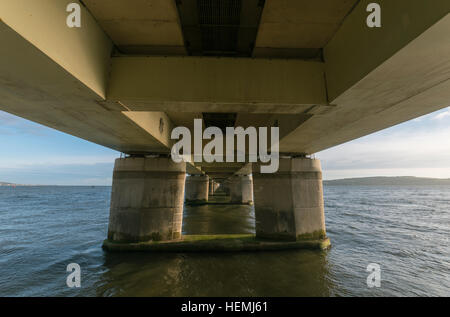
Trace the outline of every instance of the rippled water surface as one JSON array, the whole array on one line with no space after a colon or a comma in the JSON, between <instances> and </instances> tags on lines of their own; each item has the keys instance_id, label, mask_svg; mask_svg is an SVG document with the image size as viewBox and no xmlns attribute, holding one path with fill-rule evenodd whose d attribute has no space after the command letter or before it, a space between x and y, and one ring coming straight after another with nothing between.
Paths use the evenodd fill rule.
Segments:
<instances>
[{"instance_id":1,"label":"rippled water surface","mask_svg":"<svg viewBox=\"0 0 450 317\"><path fill-rule=\"evenodd\" d=\"M114 254L104 252L101 248L102 241L106 237L109 212L110 187L0 187L0 296L450 296L450 186L381 187L325 186L325 195L327 231L333 245L330 251L298 251L220 254ZM254 231L254 214L252 206L216 206L186 207L183 230L186 234L224 233L249 233ZM80 264L82 271L82 288L70 290L66 285L66 265L74 262ZM381 288L368 288L366 267L370 262L381 265Z\"/></svg>"}]
</instances>

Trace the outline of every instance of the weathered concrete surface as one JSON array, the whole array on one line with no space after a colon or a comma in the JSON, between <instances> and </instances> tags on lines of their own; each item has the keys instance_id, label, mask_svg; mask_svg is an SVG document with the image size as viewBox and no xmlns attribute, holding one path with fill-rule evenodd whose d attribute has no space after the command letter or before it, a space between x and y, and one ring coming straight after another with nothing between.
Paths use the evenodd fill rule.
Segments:
<instances>
[{"instance_id":1,"label":"weathered concrete surface","mask_svg":"<svg viewBox=\"0 0 450 317\"><path fill-rule=\"evenodd\" d=\"M254 57L279 57L302 58L320 58L320 48L324 47L330 40L339 28L346 16L358 0L323 0L319 1L303 0L266 0L260 26L253 53Z\"/></svg>"},{"instance_id":2,"label":"weathered concrete surface","mask_svg":"<svg viewBox=\"0 0 450 317\"><path fill-rule=\"evenodd\" d=\"M314 61L271 59L225 58L198 57L113 57L111 75L108 90L108 100L120 102L132 111L155 111L164 110L188 112L276 112L276 108L295 107L300 112L307 111L313 105L328 105L326 93L324 70L324 63Z\"/></svg>"},{"instance_id":3,"label":"weathered concrete surface","mask_svg":"<svg viewBox=\"0 0 450 317\"><path fill-rule=\"evenodd\" d=\"M253 203L253 180L251 175L235 175L229 179L230 203L235 204L249 204Z\"/></svg>"},{"instance_id":4,"label":"weathered concrete surface","mask_svg":"<svg viewBox=\"0 0 450 317\"><path fill-rule=\"evenodd\" d=\"M427 1L415 0L378 1L382 7L382 28L370 29L362 22L367 16L366 7L371 0L360 1L324 49L324 54L329 102L336 106L326 113L315 115L286 136L280 139L280 152L297 153L300 148L303 153L311 154L375 132L438 110L447 106L450 99L450 0Z\"/></svg>"},{"instance_id":5,"label":"weathered concrete surface","mask_svg":"<svg viewBox=\"0 0 450 317\"><path fill-rule=\"evenodd\" d=\"M285 242L259 240L253 235L247 233L242 235L187 235L178 240L161 242L125 243L112 242L108 240L104 240L103 249L114 252L133 252L137 251L141 252L219 252L260 251L274 251L300 249L327 250L331 245L328 238L316 240Z\"/></svg>"},{"instance_id":6,"label":"weathered concrete surface","mask_svg":"<svg viewBox=\"0 0 450 317\"><path fill-rule=\"evenodd\" d=\"M209 192L210 196L216 195L215 194L220 185L215 179L210 179L209 186Z\"/></svg>"},{"instance_id":7,"label":"weathered concrete surface","mask_svg":"<svg viewBox=\"0 0 450 317\"><path fill-rule=\"evenodd\" d=\"M230 183L229 179L227 179L223 181L220 186L219 191L223 192L226 196L230 196Z\"/></svg>"},{"instance_id":8,"label":"weathered concrete surface","mask_svg":"<svg viewBox=\"0 0 450 317\"><path fill-rule=\"evenodd\" d=\"M14 1L0 1L0 25L6 24L25 40L32 44L41 52L99 96L105 98L107 83L111 64L110 60L113 44L83 5L81 6L83 21L83 28L68 28L65 23L68 14L65 9L69 1L51 0L40 1L16 0ZM12 65L19 64L22 52L17 47L13 46L9 49L15 48L16 56L9 61ZM7 43L2 35L0 37L2 43ZM20 79L29 79L28 75ZM46 75L40 72L39 75Z\"/></svg>"},{"instance_id":9,"label":"weathered concrete surface","mask_svg":"<svg viewBox=\"0 0 450 317\"><path fill-rule=\"evenodd\" d=\"M206 203L209 199L209 185L211 181L207 175L191 175L186 178L185 201L188 203Z\"/></svg>"},{"instance_id":10,"label":"weathered concrete surface","mask_svg":"<svg viewBox=\"0 0 450 317\"><path fill-rule=\"evenodd\" d=\"M118 104L105 102L103 98L106 88L107 76L109 72L111 43L100 37L101 30L85 14L84 27L76 30L69 30L65 25L65 10L59 1L47 1L43 2L33 1L0 1L0 41L9 45L0 45L0 109L86 140L127 153L138 151L161 152L166 149L157 139L145 131L121 112L127 109ZM62 21L62 27L54 21ZM62 14L52 16L55 11ZM61 48L61 38L64 42ZM56 7L50 6L52 2Z\"/></svg>"},{"instance_id":11,"label":"weathered concrete surface","mask_svg":"<svg viewBox=\"0 0 450 317\"><path fill-rule=\"evenodd\" d=\"M133 158L117 159L114 170L108 235L108 239L112 241L130 242L170 240L181 238L184 190L185 186L185 163L176 164L169 158L146 158Z\"/></svg>"},{"instance_id":12,"label":"weathered concrete surface","mask_svg":"<svg viewBox=\"0 0 450 317\"><path fill-rule=\"evenodd\" d=\"M285 240L295 240L322 239L326 237L323 196L321 164L319 160L303 158L281 158L280 163L280 168L278 172L273 174L259 174L259 167L253 172L256 227L256 234L258 238L263 238Z\"/></svg>"},{"instance_id":13,"label":"weathered concrete surface","mask_svg":"<svg viewBox=\"0 0 450 317\"><path fill-rule=\"evenodd\" d=\"M214 181L212 178L209 182L208 187L209 195L212 196L214 195Z\"/></svg>"},{"instance_id":14,"label":"weathered concrete surface","mask_svg":"<svg viewBox=\"0 0 450 317\"><path fill-rule=\"evenodd\" d=\"M186 54L183 37L175 1L159 0L133 0L132 2L120 0L85 0L83 1L90 11L96 18L99 24L116 44L121 53L140 54L160 54L164 55L173 54L182 55Z\"/></svg>"}]
</instances>

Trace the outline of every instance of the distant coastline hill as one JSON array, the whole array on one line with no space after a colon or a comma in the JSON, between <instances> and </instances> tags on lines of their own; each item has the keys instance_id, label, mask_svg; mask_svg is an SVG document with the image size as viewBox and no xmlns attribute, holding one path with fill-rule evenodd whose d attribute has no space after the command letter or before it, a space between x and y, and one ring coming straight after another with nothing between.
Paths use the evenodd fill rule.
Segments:
<instances>
[{"instance_id":1,"label":"distant coastline hill","mask_svg":"<svg viewBox=\"0 0 450 317\"><path fill-rule=\"evenodd\" d=\"M337 185L348 186L387 186L391 185L396 186L423 185L450 185L450 179L426 178L415 177L409 176L403 177L377 177L355 178L351 178L332 180L324 180L323 183L324 185L339 186ZM8 187L33 186L31 185L27 185L17 184L5 182L0 182L0 187Z\"/></svg>"},{"instance_id":2,"label":"distant coastline hill","mask_svg":"<svg viewBox=\"0 0 450 317\"><path fill-rule=\"evenodd\" d=\"M331 185L364 186L386 186L393 185L397 186L420 185L450 185L450 179L424 178L405 176L407 177L377 177L357 178L353 178L333 180L329 180L323 181L324 185Z\"/></svg>"}]
</instances>

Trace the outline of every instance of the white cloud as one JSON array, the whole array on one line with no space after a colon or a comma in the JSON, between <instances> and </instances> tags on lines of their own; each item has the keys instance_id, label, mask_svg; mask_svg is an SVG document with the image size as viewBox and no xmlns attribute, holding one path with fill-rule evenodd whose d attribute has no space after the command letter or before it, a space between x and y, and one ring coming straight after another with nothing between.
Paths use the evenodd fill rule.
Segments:
<instances>
[{"instance_id":1,"label":"white cloud","mask_svg":"<svg viewBox=\"0 0 450 317\"><path fill-rule=\"evenodd\" d=\"M388 176L412 176L427 177L450 178L450 126L446 124L433 124L434 115L420 123L412 121L403 125L326 150L317 154L322 161L325 178L330 179L349 177Z\"/></svg>"},{"instance_id":2,"label":"white cloud","mask_svg":"<svg viewBox=\"0 0 450 317\"><path fill-rule=\"evenodd\" d=\"M437 120L441 120L445 118L450 117L450 108L449 108L444 112L442 112L436 115L435 115L433 119Z\"/></svg>"},{"instance_id":3,"label":"white cloud","mask_svg":"<svg viewBox=\"0 0 450 317\"><path fill-rule=\"evenodd\" d=\"M5 112L0 111L0 134L4 135L23 134L28 134L42 136L46 134L44 133L50 129L44 126L27 120Z\"/></svg>"}]
</instances>

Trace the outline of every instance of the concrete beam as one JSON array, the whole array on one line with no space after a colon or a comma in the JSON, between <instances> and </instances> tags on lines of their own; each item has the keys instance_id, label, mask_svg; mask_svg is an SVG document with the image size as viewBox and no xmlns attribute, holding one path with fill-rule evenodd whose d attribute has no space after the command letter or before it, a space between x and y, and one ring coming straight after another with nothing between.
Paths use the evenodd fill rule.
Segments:
<instances>
[{"instance_id":1,"label":"concrete beam","mask_svg":"<svg viewBox=\"0 0 450 317\"><path fill-rule=\"evenodd\" d=\"M111 38L117 46L120 52L128 54L159 54L163 55L170 54L185 55L184 41L176 5L175 1L159 0L133 0L132 2L120 0L84 0L83 2L94 16L100 25Z\"/></svg>"},{"instance_id":2,"label":"concrete beam","mask_svg":"<svg viewBox=\"0 0 450 317\"><path fill-rule=\"evenodd\" d=\"M266 57L271 56L276 57L305 58L315 58L320 59L321 53L321 49L326 45L336 32L347 14L358 0L323 0L319 1L303 0L266 0L253 53L255 57Z\"/></svg>"},{"instance_id":3,"label":"concrete beam","mask_svg":"<svg viewBox=\"0 0 450 317\"><path fill-rule=\"evenodd\" d=\"M432 4L427 1L419 0L380 0L376 2L380 4L382 11L382 28L367 28L366 21L368 14L366 9L371 0L362 0L347 17L339 30L324 49L324 57L326 64L326 71L329 100L333 103L342 94L396 54L413 41L420 38L422 34L450 13L450 2L446 0L433 0ZM444 33L434 39L434 43L429 42L426 44L436 45L449 43L437 43L448 38L448 33ZM417 65L405 62L402 65L408 65L407 70L416 70ZM411 51L409 62L413 62L417 54ZM432 52L429 47L421 46L422 52ZM432 60L437 61L437 57L429 56ZM398 74L397 78L403 78Z\"/></svg>"},{"instance_id":4,"label":"concrete beam","mask_svg":"<svg viewBox=\"0 0 450 317\"><path fill-rule=\"evenodd\" d=\"M219 174L227 173L231 174L238 170L237 169L232 167L224 167L217 166L213 166L209 167L205 167L201 170L208 174L215 173L221 173Z\"/></svg>"},{"instance_id":5,"label":"concrete beam","mask_svg":"<svg viewBox=\"0 0 450 317\"><path fill-rule=\"evenodd\" d=\"M81 5L82 28L70 28L66 25L67 13L66 8L69 3L79 3L78 1L44 0L37 1L21 0L10 1L2 0L0 4L0 21L8 26L78 80L88 87L100 97L104 98L110 67L110 57L112 52L113 44L86 9Z\"/></svg>"},{"instance_id":6,"label":"concrete beam","mask_svg":"<svg viewBox=\"0 0 450 317\"><path fill-rule=\"evenodd\" d=\"M349 17L335 37L325 49L328 88L331 102L335 107L325 114L315 115L282 139L280 143L280 152L286 152L311 154L369 134L446 107L450 99L450 1L435 1L432 6L423 1L382 1L383 27L379 29L371 29L364 27L365 7L368 1L362 1Z\"/></svg>"},{"instance_id":7,"label":"concrete beam","mask_svg":"<svg viewBox=\"0 0 450 317\"><path fill-rule=\"evenodd\" d=\"M241 168L245 165L245 163L235 162L225 163L227 162L216 162L212 163L204 162L205 161L196 163L196 166L203 168L212 168L216 167L221 168L232 168L237 170Z\"/></svg>"},{"instance_id":8,"label":"concrete beam","mask_svg":"<svg viewBox=\"0 0 450 317\"><path fill-rule=\"evenodd\" d=\"M205 173L211 177L216 179L218 178L227 178L240 171L248 171L248 166L252 164L233 162L235 163L217 162L209 163L205 162L195 163L197 168L201 168L201 171ZM250 173L244 175L251 174L251 167L250 169Z\"/></svg>"},{"instance_id":9,"label":"concrete beam","mask_svg":"<svg viewBox=\"0 0 450 317\"><path fill-rule=\"evenodd\" d=\"M231 173L227 173L223 172L224 173L216 172L211 172L206 174L211 178L209 179L218 180L222 180L227 179L233 176L235 174Z\"/></svg>"},{"instance_id":10,"label":"concrete beam","mask_svg":"<svg viewBox=\"0 0 450 317\"><path fill-rule=\"evenodd\" d=\"M13 114L58 130L113 149L127 153L137 151L158 151L163 150L160 143L120 112L127 109L118 104L105 102L101 96L103 87L100 80L96 82L90 76L82 77L90 72L88 64L95 60L69 64L76 59L83 59L86 53L63 58L64 53L58 52L58 48L65 52L64 45L72 46L70 36L60 48L56 43L61 44L61 39L48 34L48 39L53 37L55 52L48 49L44 52L46 40L39 44L37 39L33 37L33 42L37 43L38 47L33 44L18 33L4 22L0 22L0 41L9 45L0 45L0 109ZM9 16L14 16L7 10L1 10L2 21L10 21ZM25 5L24 1L8 2L15 9L18 3ZM56 62L58 53L64 62L64 67ZM54 27L53 20L47 17L42 19ZM42 27L42 34L51 27ZM24 23L17 23L16 26L20 29ZM61 28L67 28L63 19ZM74 74L69 73L68 69L73 69ZM35 1L30 1L32 7ZM26 15L21 18L26 21ZM6 5L1 1L1 6ZM90 47L85 47L88 52ZM84 64L86 69L81 69ZM45 0L43 4L50 2ZM92 65L92 69L97 68Z\"/></svg>"},{"instance_id":11,"label":"concrete beam","mask_svg":"<svg viewBox=\"0 0 450 317\"><path fill-rule=\"evenodd\" d=\"M190 163L187 163L186 166L186 173L190 175L202 175L206 174L200 169L202 168L197 167L194 165Z\"/></svg>"},{"instance_id":12,"label":"concrete beam","mask_svg":"<svg viewBox=\"0 0 450 317\"><path fill-rule=\"evenodd\" d=\"M239 170L234 174L237 175L248 175L252 174L252 170L253 164L251 163L247 163Z\"/></svg>"},{"instance_id":13,"label":"concrete beam","mask_svg":"<svg viewBox=\"0 0 450 317\"><path fill-rule=\"evenodd\" d=\"M165 153L169 153L175 141L171 139L171 132L175 126L165 112L142 112L124 111L122 113L150 135L161 145L161 150L155 152ZM187 173L191 175L203 175L204 173L201 169L193 164L194 161L192 157L191 161L186 164Z\"/></svg>"},{"instance_id":14,"label":"concrete beam","mask_svg":"<svg viewBox=\"0 0 450 317\"><path fill-rule=\"evenodd\" d=\"M151 135L169 150L175 142L171 138L171 133L174 127L174 125L169 117L163 112L142 112L124 111L123 114Z\"/></svg>"},{"instance_id":15,"label":"concrete beam","mask_svg":"<svg viewBox=\"0 0 450 317\"><path fill-rule=\"evenodd\" d=\"M113 59L110 85L107 94L107 99L111 101L119 101L133 111L146 111L150 110L195 112L199 111L212 112L211 105L216 105L223 112L255 111L259 106L268 111L277 108L281 111L284 106L296 106L305 111L305 105L327 104L323 63L294 60L190 57L118 57Z\"/></svg>"},{"instance_id":16,"label":"concrete beam","mask_svg":"<svg viewBox=\"0 0 450 317\"><path fill-rule=\"evenodd\" d=\"M64 132L125 153L168 153L170 148L168 137L172 127L168 118L164 113L137 116L118 103L105 101L106 87L110 70L112 43L85 8L81 6L82 28L69 28L66 24L66 5L75 1L48 0L36 1L0 1L0 41L9 45L0 45L0 109ZM189 167L190 172L202 173L196 167ZM159 131L160 118L162 120L163 132Z\"/></svg>"}]
</instances>

